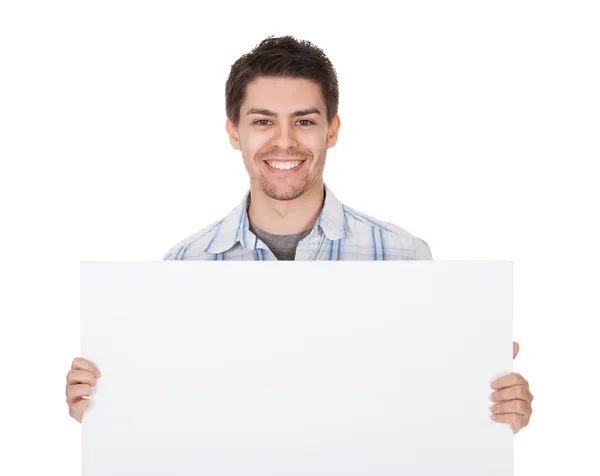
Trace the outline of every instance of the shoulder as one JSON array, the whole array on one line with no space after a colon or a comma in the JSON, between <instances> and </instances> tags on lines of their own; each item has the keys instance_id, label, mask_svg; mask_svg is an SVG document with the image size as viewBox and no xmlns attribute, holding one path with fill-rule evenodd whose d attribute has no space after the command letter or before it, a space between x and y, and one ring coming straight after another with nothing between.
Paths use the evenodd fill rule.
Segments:
<instances>
[{"instance_id":1,"label":"shoulder","mask_svg":"<svg viewBox=\"0 0 600 476\"><path fill-rule=\"evenodd\" d=\"M163 256L162 260L204 260L213 258L213 254L204 251L211 242L223 220L222 219L213 222L207 226L192 234L172 246Z\"/></svg>"},{"instance_id":2,"label":"shoulder","mask_svg":"<svg viewBox=\"0 0 600 476\"><path fill-rule=\"evenodd\" d=\"M428 243L423 239L410 233L405 229L395 224L381 220L366 214L346 205L343 205L344 212L350 233L366 242L370 239L374 242L381 243L381 246L385 248L388 259L400 259L433 260L432 255Z\"/></svg>"}]
</instances>

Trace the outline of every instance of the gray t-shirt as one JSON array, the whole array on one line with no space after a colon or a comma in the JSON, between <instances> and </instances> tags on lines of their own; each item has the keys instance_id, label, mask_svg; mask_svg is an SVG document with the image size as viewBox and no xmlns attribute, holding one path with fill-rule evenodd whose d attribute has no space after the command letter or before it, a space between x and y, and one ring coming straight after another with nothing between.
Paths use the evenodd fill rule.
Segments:
<instances>
[{"instance_id":1,"label":"gray t-shirt","mask_svg":"<svg viewBox=\"0 0 600 476\"><path fill-rule=\"evenodd\" d=\"M260 229L249 220L249 230L253 233L262 241L266 244L269 249L271 250L278 260L294 260L297 247L300 241L310 233L312 229L302 231L298 233L287 235L278 235L267 232Z\"/></svg>"}]
</instances>

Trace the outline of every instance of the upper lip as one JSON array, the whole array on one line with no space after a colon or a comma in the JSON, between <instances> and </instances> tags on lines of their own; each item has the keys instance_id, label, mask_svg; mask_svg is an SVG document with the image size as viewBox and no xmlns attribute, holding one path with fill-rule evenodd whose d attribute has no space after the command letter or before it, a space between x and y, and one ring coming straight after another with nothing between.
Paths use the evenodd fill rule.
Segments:
<instances>
[{"instance_id":1,"label":"upper lip","mask_svg":"<svg viewBox=\"0 0 600 476\"><path fill-rule=\"evenodd\" d=\"M287 160L289 159L272 158L268 158L264 160L266 161L270 161L289 162L294 162L307 160L305 158L303 159L293 159Z\"/></svg>"}]
</instances>

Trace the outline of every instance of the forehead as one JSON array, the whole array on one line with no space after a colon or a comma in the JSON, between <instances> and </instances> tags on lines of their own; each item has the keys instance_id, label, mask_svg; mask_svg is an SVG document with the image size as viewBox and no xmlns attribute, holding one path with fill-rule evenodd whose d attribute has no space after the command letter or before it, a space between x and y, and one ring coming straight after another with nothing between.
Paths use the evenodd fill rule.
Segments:
<instances>
[{"instance_id":1,"label":"forehead","mask_svg":"<svg viewBox=\"0 0 600 476\"><path fill-rule=\"evenodd\" d=\"M324 110L324 101L322 96L320 84L314 81L303 78L271 77L259 77L247 85L245 99L241 107L242 112L252 108L264 108L274 110L289 111L314 107Z\"/></svg>"}]
</instances>

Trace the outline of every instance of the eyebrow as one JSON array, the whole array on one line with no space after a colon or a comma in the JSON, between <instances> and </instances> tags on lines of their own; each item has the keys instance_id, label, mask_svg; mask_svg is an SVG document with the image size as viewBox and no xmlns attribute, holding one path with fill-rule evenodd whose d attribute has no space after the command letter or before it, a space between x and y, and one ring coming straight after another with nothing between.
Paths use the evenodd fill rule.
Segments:
<instances>
[{"instance_id":1,"label":"eyebrow","mask_svg":"<svg viewBox=\"0 0 600 476\"><path fill-rule=\"evenodd\" d=\"M278 116L278 114L274 112L267 109L253 108L248 111L246 115L256 114L274 117ZM311 108L309 109L299 110L292 113L290 117L296 117L303 116L311 114L316 114L321 115L320 109L316 108Z\"/></svg>"}]
</instances>

